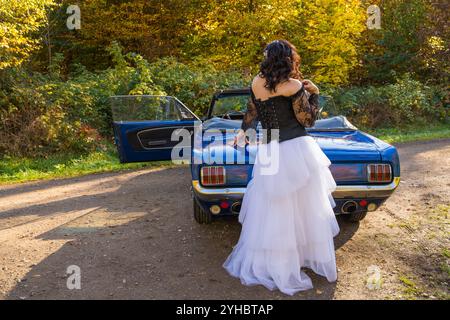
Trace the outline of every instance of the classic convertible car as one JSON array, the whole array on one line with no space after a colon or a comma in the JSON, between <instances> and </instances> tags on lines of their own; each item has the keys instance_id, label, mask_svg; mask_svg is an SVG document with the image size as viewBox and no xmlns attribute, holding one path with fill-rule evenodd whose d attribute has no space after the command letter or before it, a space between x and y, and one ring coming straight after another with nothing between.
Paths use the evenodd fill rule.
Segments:
<instances>
[{"instance_id":1,"label":"classic convertible car","mask_svg":"<svg viewBox=\"0 0 450 320\"><path fill-rule=\"evenodd\" d=\"M242 199L251 176L256 149L256 145L249 144L244 148L238 148L228 143L240 127L250 92L248 88L218 91L213 97L205 119L200 119L175 97L165 96L112 96L113 125L115 140L121 163L146 161L183 159L189 161L192 178L193 211L195 220L200 223L209 223L219 216L239 214ZM332 163L330 169L337 184L337 188L333 195L336 205L334 209L335 213L344 215L351 221L358 221L364 218L368 211L374 211L393 193L400 181L400 165L397 148L355 128L345 117L333 114L332 105L326 97L321 97L321 115L327 116L316 121L315 126L306 130L314 138Z\"/></svg>"}]
</instances>

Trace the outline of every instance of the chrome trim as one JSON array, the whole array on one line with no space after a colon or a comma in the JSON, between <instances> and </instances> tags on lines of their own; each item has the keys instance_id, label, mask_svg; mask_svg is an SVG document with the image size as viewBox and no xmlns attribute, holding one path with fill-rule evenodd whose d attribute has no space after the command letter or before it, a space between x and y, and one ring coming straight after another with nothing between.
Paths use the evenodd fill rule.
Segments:
<instances>
[{"instance_id":1,"label":"chrome trim","mask_svg":"<svg viewBox=\"0 0 450 320\"><path fill-rule=\"evenodd\" d=\"M398 186L400 181L400 177L395 177L391 183L383 185L343 185L337 186L336 190L333 194L333 198L365 198L386 197L390 195Z\"/></svg>"},{"instance_id":2,"label":"chrome trim","mask_svg":"<svg viewBox=\"0 0 450 320\"><path fill-rule=\"evenodd\" d=\"M218 188L209 188L201 186L199 180L193 180L192 183L193 190L197 197L202 200L209 201L218 201L228 199L237 200L241 200L246 190L246 187L228 188L224 187Z\"/></svg>"},{"instance_id":3,"label":"chrome trim","mask_svg":"<svg viewBox=\"0 0 450 320\"><path fill-rule=\"evenodd\" d=\"M234 203L233 203L231 207L231 211L234 213L239 213L240 211L241 206L241 202L236 202ZM239 206L239 210L236 210L236 206Z\"/></svg>"},{"instance_id":4,"label":"chrome trim","mask_svg":"<svg viewBox=\"0 0 450 320\"><path fill-rule=\"evenodd\" d=\"M332 194L335 199L354 198L369 198L387 197L391 195L393 191L397 188L400 182L400 177L395 177L391 183L384 185L339 185ZM193 180L192 183L193 189L196 195L202 200L211 201L227 199L241 199L245 193L246 189L245 187L215 188L208 188L201 186L198 180Z\"/></svg>"},{"instance_id":5,"label":"chrome trim","mask_svg":"<svg viewBox=\"0 0 450 320\"><path fill-rule=\"evenodd\" d=\"M354 205L355 207L355 212L356 211L358 207L358 205L355 201L351 200L347 201L343 204L341 208L341 212L345 214L347 213L351 213L354 212L354 211L350 212L347 210L343 210L346 209L346 205L349 204L349 203Z\"/></svg>"}]
</instances>

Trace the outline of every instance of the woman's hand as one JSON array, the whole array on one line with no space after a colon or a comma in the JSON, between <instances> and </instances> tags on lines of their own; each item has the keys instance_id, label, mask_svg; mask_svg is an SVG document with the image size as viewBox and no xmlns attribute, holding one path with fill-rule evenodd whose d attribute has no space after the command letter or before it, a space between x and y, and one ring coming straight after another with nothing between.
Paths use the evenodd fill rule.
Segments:
<instances>
[{"instance_id":1,"label":"woman's hand","mask_svg":"<svg viewBox=\"0 0 450 320\"><path fill-rule=\"evenodd\" d=\"M244 130L240 129L237 134L234 138L234 140L233 145L235 146L237 145L241 147L244 147L247 141Z\"/></svg>"},{"instance_id":2,"label":"woman's hand","mask_svg":"<svg viewBox=\"0 0 450 320\"><path fill-rule=\"evenodd\" d=\"M317 86L311 81L306 79L307 80L303 80L302 82L306 91L307 91L311 94L319 94L319 90Z\"/></svg>"}]
</instances>

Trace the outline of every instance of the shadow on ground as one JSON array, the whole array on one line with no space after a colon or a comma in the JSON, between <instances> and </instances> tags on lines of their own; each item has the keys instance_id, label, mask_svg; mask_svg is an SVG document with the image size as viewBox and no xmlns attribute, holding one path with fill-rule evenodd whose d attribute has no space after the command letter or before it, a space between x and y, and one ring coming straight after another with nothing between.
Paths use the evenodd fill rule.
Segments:
<instances>
[{"instance_id":1,"label":"shadow on ground","mask_svg":"<svg viewBox=\"0 0 450 320\"><path fill-rule=\"evenodd\" d=\"M235 218L221 219L210 225L198 225L193 219L190 192L190 178L187 168L172 168L154 172L144 172L120 183L113 191L74 196L15 210L4 211L0 215L0 222L7 217L33 215L43 219L54 214L63 215L68 212L87 210L86 214L41 234L37 238L45 241L60 240L66 241L61 248L32 267L30 272L7 294L9 299L27 298L42 299L142 299L206 299L333 299L336 284L328 282L323 278L309 272L316 288L290 297L276 291L272 292L260 286L250 287L242 286L238 280L229 276L221 266L239 237L240 225ZM71 264L81 267L81 290L68 290L66 284L67 279L66 270ZM347 223L339 219L341 230L335 241L337 247L343 245L358 230L358 224ZM37 186L32 186L27 189L37 190ZM98 176L90 176L94 181ZM84 176L83 181L90 179ZM49 185L44 183L44 189Z\"/></svg>"}]
</instances>

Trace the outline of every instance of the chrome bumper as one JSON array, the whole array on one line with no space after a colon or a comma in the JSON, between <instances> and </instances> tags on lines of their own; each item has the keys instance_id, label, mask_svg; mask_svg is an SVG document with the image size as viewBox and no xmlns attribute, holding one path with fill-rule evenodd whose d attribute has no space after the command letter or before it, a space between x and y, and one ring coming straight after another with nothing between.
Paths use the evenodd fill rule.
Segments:
<instances>
[{"instance_id":1,"label":"chrome bumper","mask_svg":"<svg viewBox=\"0 0 450 320\"><path fill-rule=\"evenodd\" d=\"M338 185L336 189L332 194L335 199L354 198L382 198L389 197L398 186L400 181L400 177L394 177L393 181L389 184L385 185ZM198 180L193 180L192 183L193 190L197 197L206 201L216 201L230 199L238 200L242 198L246 190L246 187L228 188L224 187L220 188L207 188L201 186Z\"/></svg>"}]
</instances>

